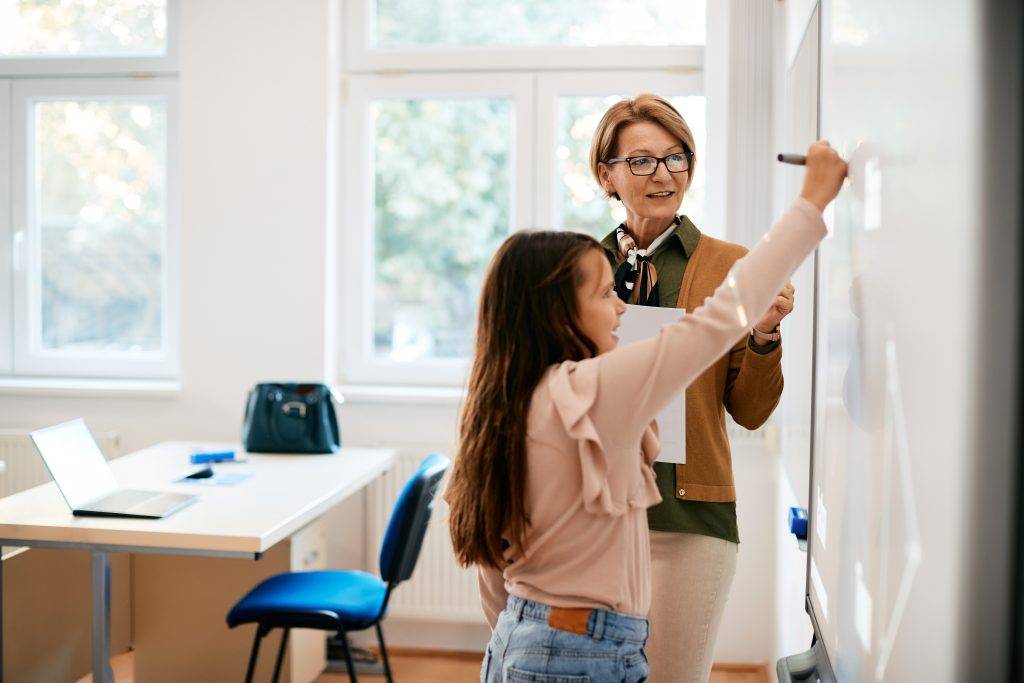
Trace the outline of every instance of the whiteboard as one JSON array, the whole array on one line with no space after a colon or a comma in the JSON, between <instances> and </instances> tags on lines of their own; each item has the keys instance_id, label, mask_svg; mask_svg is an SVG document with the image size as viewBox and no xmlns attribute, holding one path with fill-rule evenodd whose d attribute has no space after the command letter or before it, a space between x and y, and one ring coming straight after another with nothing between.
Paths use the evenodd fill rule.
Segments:
<instances>
[{"instance_id":1,"label":"whiteboard","mask_svg":"<svg viewBox=\"0 0 1024 683\"><path fill-rule=\"evenodd\" d=\"M808 494L810 517L807 582L808 607L835 674L840 681L925 681L1002 680L984 672L1001 671L998 653L1007 636L1006 604L1011 600L1007 544L994 530L1007 530L1011 454L1008 409L1015 389L1005 378L1011 372L1017 308L993 311L992 298L1005 299L1007 290L993 290L992 267L1016 249L1016 233L991 222L993 147L985 147L983 3L917 1L823 1L821 5L821 131L850 160L850 179L825 217L831 229L818 254L811 479ZM1004 362L1002 377L990 371L993 363ZM1005 272L1010 289L1019 271Z\"/></svg>"}]
</instances>

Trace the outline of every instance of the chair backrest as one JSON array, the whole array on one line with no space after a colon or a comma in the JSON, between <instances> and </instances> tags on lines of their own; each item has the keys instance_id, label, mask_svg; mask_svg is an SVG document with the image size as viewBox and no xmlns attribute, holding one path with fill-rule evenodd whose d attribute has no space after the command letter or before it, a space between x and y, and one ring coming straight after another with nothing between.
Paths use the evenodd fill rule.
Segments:
<instances>
[{"instance_id":1,"label":"chair backrest","mask_svg":"<svg viewBox=\"0 0 1024 683\"><path fill-rule=\"evenodd\" d=\"M427 456L400 492L388 524L384 537L379 558L381 578L389 584L396 584L410 577L418 559L439 485L451 462L447 457L435 453Z\"/></svg>"}]
</instances>

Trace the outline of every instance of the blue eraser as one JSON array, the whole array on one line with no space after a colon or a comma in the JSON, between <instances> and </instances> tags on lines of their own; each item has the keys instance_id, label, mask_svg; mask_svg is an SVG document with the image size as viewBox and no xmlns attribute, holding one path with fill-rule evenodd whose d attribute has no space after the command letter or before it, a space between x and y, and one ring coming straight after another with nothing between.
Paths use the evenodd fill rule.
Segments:
<instances>
[{"instance_id":1,"label":"blue eraser","mask_svg":"<svg viewBox=\"0 0 1024 683\"><path fill-rule=\"evenodd\" d=\"M791 507L789 511L789 522L790 530L798 539L805 540L807 539L808 518L806 509L798 507Z\"/></svg>"},{"instance_id":2,"label":"blue eraser","mask_svg":"<svg viewBox=\"0 0 1024 683\"><path fill-rule=\"evenodd\" d=\"M228 451L206 452L195 453L190 456L190 462L193 464L206 464L234 460L235 456L235 452L230 450Z\"/></svg>"}]
</instances>

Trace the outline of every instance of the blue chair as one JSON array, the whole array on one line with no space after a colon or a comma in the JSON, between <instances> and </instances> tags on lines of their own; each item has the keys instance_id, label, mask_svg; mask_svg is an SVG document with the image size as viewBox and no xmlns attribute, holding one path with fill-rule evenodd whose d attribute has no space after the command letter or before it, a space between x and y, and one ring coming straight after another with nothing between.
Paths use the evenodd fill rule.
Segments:
<instances>
[{"instance_id":1,"label":"blue chair","mask_svg":"<svg viewBox=\"0 0 1024 683\"><path fill-rule=\"evenodd\" d=\"M274 628L284 628L272 681L278 681L290 628L309 628L336 631L343 645L351 682L356 680L347 633L375 626L387 681L393 681L380 623L385 614L390 595L398 584L410 578L419 556L439 484L450 464L448 457L432 454L425 458L399 494L385 533L379 559L380 578L361 571L318 571L285 573L268 578L253 589L234 606L226 617L230 628L247 623L257 623L245 681L251 683L261 640Z\"/></svg>"}]
</instances>

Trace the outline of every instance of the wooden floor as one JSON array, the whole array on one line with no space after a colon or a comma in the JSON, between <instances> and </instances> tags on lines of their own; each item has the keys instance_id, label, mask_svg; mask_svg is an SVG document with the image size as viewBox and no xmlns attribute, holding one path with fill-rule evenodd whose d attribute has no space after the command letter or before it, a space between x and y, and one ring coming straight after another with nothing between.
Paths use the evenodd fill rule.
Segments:
<instances>
[{"instance_id":1,"label":"wooden floor","mask_svg":"<svg viewBox=\"0 0 1024 683\"><path fill-rule=\"evenodd\" d=\"M481 656L462 653L443 654L439 653L420 654L406 653L399 651L391 656L393 678L398 683L475 683L479 681ZM766 667L755 665L743 665L715 664L710 679L710 683L768 683L771 679ZM316 683L347 683L349 679L344 674L324 673L318 678ZM370 675L359 675L359 682L379 683L385 680L384 676Z\"/></svg>"},{"instance_id":2,"label":"wooden floor","mask_svg":"<svg viewBox=\"0 0 1024 683\"><path fill-rule=\"evenodd\" d=\"M397 683L476 683L480 676L480 655L460 653L416 653L397 651L391 656L393 677ZM716 664L712 672L710 683L768 683L771 679L765 666ZM116 683L134 683L131 652L111 659ZM316 683L348 683L347 675L324 673L318 678ZM361 675L358 681L369 683L378 683L385 680L383 676ZM91 676L86 676L77 683L91 683Z\"/></svg>"}]
</instances>

